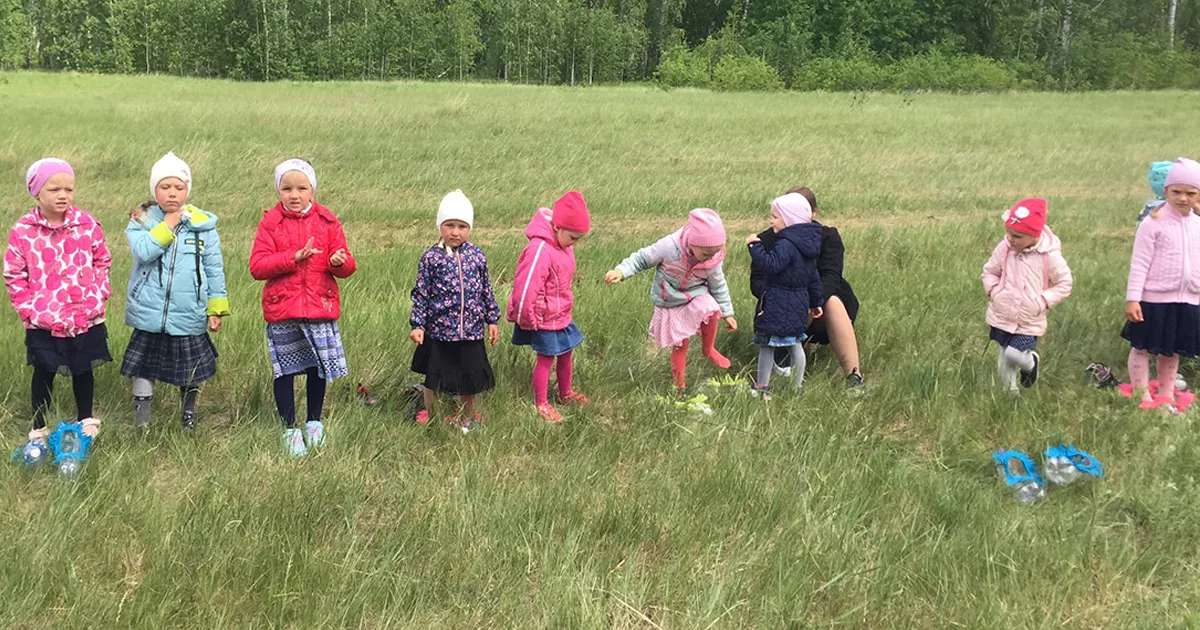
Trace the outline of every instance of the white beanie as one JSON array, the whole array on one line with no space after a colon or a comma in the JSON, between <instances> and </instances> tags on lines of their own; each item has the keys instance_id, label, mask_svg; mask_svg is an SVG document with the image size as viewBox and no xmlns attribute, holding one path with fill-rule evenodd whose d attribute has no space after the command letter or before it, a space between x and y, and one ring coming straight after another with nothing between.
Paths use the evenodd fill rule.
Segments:
<instances>
[{"instance_id":1,"label":"white beanie","mask_svg":"<svg viewBox=\"0 0 1200 630\"><path fill-rule=\"evenodd\" d=\"M171 151L155 163L152 168L150 182L151 196L155 197L157 187L162 180L171 177L180 178L185 184L190 195L192 187L192 174L189 166Z\"/></svg>"},{"instance_id":2,"label":"white beanie","mask_svg":"<svg viewBox=\"0 0 1200 630\"><path fill-rule=\"evenodd\" d=\"M444 196L440 204L437 216L437 225L439 229L446 221L457 220L466 223L469 227L473 227L474 211L473 206L460 188Z\"/></svg>"},{"instance_id":3,"label":"white beanie","mask_svg":"<svg viewBox=\"0 0 1200 630\"><path fill-rule=\"evenodd\" d=\"M280 163L276 168L274 174L276 191L278 192L282 178L286 173L293 171L301 172L308 180L314 194L317 186L317 180L314 168L307 161L297 158L293 158Z\"/></svg>"}]
</instances>

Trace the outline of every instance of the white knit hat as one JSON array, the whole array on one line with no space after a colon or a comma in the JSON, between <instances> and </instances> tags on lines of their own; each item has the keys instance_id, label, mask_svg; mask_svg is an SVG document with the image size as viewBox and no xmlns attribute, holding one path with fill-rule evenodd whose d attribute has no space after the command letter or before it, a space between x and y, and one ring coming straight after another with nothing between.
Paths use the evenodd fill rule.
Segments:
<instances>
[{"instance_id":1,"label":"white knit hat","mask_svg":"<svg viewBox=\"0 0 1200 630\"><path fill-rule=\"evenodd\" d=\"M275 184L275 188L278 193L283 175L291 171L298 171L305 175L314 194L317 186L317 180L315 171L311 164L304 160L297 158L293 158L280 163L276 168L274 174Z\"/></svg>"},{"instance_id":2,"label":"white knit hat","mask_svg":"<svg viewBox=\"0 0 1200 630\"><path fill-rule=\"evenodd\" d=\"M171 177L179 178L184 182L190 195L192 187L192 174L189 166L171 151L155 163L152 168L150 180L150 188L152 198L156 193L157 187L162 180Z\"/></svg>"},{"instance_id":3,"label":"white knit hat","mask_svg":"<svg viewBox=\"0 0 1200 630\"><path fill-rule=\"evenodd\" d=\"M473 227L474 211L472 204L462 191L458 189L444 196L440 204L437 216L437 225L439 229L446 221L457 220L466 223L469 227Z\"/></svg>"}]
</instances>

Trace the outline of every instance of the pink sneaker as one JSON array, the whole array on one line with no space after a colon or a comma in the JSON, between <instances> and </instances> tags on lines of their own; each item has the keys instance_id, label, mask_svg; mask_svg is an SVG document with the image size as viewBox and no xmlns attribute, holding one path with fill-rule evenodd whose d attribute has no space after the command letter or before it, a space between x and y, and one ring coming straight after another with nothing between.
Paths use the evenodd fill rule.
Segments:
<instances>
[{"instance_id":1,"label":"pink sneaker","mask_svg":"<svg viewBox=\"0 0 1200 630\"><path fill-rule=\"evenodd\" d=\"M565 396L559 396L556 401L560 404L574 404L580 406L585 406L590 402L587 397L573 390L568 392Z\"/></svg>"},{"instance_id":2,"label":"pink sneaker","mask_svg":"<svg viewBox=\"0 0 1200 630\"><path fill-rule=\"evenodd\" d=\"M548 403L544 403L536 406L536 409L538 413L545 421L553 423L558 423L562 422L563 418L556 410L555 408Z\"/></svg>"},{"instance_id":3,"label":"pink sneaker","mask_svg":"<svg viewBox=\"0 0 1200 630\"><path fill-rule=\"evenodd\" d=\"M428 425L429 421L429 414L427 410L422 410L417 413L415 420L417 424L424 425Z\"/></svg>"}]
</instances>

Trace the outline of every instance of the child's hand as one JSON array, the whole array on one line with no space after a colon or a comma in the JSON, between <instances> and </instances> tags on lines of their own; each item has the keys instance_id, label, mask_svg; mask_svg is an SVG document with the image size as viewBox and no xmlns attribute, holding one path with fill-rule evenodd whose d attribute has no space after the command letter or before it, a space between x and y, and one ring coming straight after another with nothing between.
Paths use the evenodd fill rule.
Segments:
<instances>
[{"instance_id":1,"label":"child's hand","mask_svg":"<svg viewBox=\"0 0 1200 630\"><path fill-rule=\"evenodd\" d=\"M752 243L760 242L760 239L756 233L751 235L746 238L746 243L748 246L754 244Z\"/></svg>"},{"instance_id":2,"label":"child's hand","mask_svg":"<svg viewBox=\"0 0 1200 630\"><path fill-rule=\"evenodd\" d=\"M614 269L607 272L604 278L606 283L609 284L619 283L623 280L623 276L621 272L616 269Z\"/></svg>"},{"instance_id":3,"label":"child's hand","mask_svg":"<svg viewBox=\"0 0 1200 630\"><path fill-rule=\"evenodd\" d=\"M174 230L180 223L183 217L182 212L178 211L170 212L164 211L164 216L163 223L166 224L169 229Z\"/></svg>"},{"instance_id":4,"label":"child's hand","mask_svg":"<svg viewBox=\"0 0 1200 630\"><path fill-rule=\"evenodd\" d=\"M810 318L813 320L821 318L823 315L823 307L817 307L815 308L810 308L809 311Z\"/></svg>"},{"instance_id":5,"label":"child's hand","mask_svg":"<svg viewBox=\"0 0 1200 630\"><path fill-rule=\"evenodd\" d=\"M304 247L296 252L294 259L297 263L307 259L313 255L322 252L322 250L314 248L314 238L310 236L310 238Z\"/></svg>"},{"instance_id":6,"label":"child's hand","mask_svg":"<svg viewBox=\"0 0 1200 630\"><path fill-rule=\"evenodd\" d=\"M222 323L221 317L215 316L208 316L208 327L210 331L215 332L219 331L221 327Z\"/></svg>"},{"instance_id":7,"label":"child's hand","mask_svg":"<svg viewBox=\"0 0 1200 630\"><path fill-rule=\"evenodd\" d=\"M494 324L489 324L487 327L487 334L490 345L495 346L498 344L499 338L499 330L498 325Z\"/></svg>"},{"instance_id":8,"label":"child's hand","mask_svg":"<svg viewBox=\"0 0 1200 630\"><path fill-rule=\"evenodd\" d=\"M424 335L423 329L414 329L409 336L412 341L418 345L423 345Z\"/></svg>"},{"instance_id":9,"label":"child's hand","mask_svg":"<svg viewBox=\"0 0 1200 630\"><path fill-rule=\"evenodd\" d=\"M346 262L347 256L345 249L338 249L330 258L330 262L331 266L338 267L342 266Z\"/></svg>"},{"instance_id":10,"label":"child's hand","mask_svg":"<svg viewBox=\"0 0 1200 630\"><path fill-rule=\"evenodd\" d=\"M1139 323L1144 321L1142 310L1139 302L1131 301L1126 304L1125 312L1128 322Z\"/></svg>"},{"instance_id":11,"label":"child's hand","mask_svg":"<svg viewBox=\"0 0 1200 630\"><path fill-rule=\"evenodd\" d=\"M726 326L726 332L734 332L738 329L738 325L736 319L731 316L729 317L725 317L724 319Z\"/></svg>"}]
</instances>

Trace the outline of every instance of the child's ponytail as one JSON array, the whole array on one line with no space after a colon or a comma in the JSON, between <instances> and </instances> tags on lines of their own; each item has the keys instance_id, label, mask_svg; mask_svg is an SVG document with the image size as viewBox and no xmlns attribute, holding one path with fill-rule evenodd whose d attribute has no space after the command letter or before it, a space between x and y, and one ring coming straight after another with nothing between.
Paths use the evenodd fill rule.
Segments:
<instances>
[{"instance_id":1,"label":"child's ponytail","mask_svg":"<svg viewBox=\"0 0 1200 630\"><path fill-rule=\"evenodd\" d=\"M157 203L153 200L149 200L131 208L129 212L129 217L140 224L143 223L143 215L148 209Z\"/></svg>"}]
</instances>

